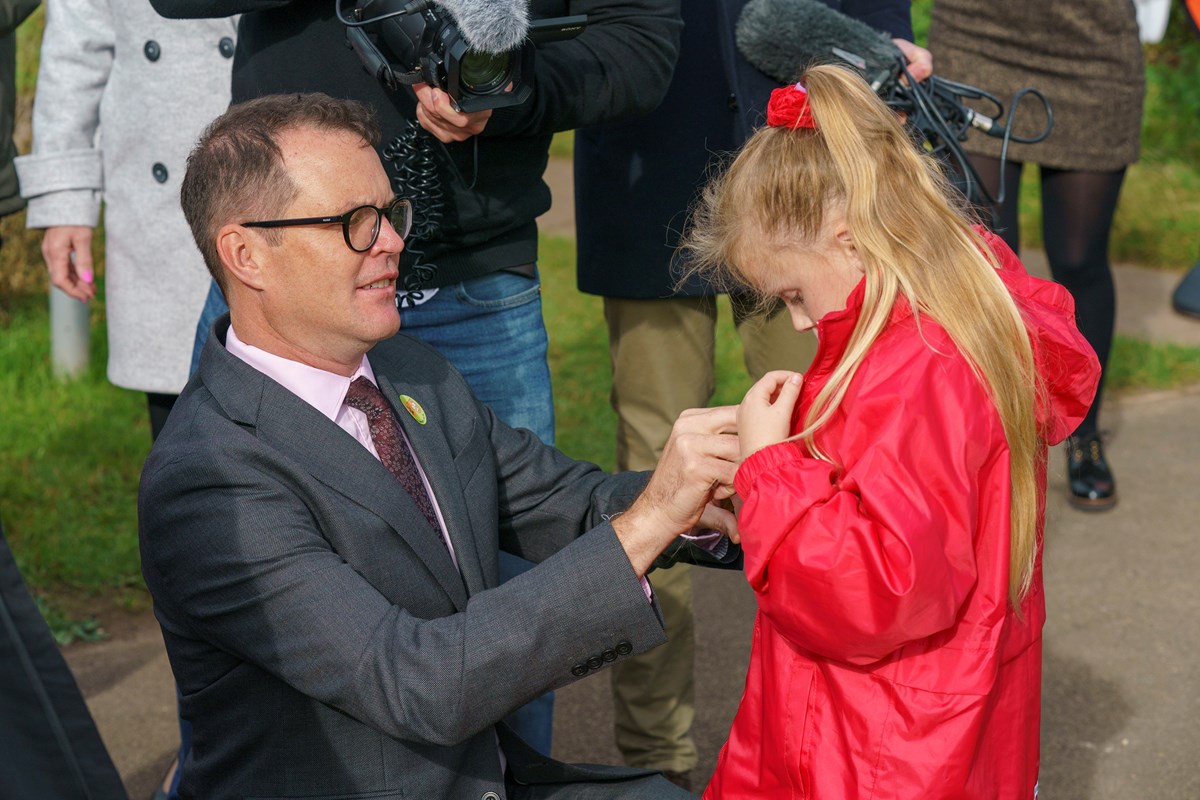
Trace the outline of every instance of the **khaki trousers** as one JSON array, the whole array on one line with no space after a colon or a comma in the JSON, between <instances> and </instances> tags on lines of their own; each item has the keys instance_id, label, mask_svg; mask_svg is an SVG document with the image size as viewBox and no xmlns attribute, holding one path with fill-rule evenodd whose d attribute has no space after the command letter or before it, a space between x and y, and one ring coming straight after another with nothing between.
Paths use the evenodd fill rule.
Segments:
<instances>
[{"instance_id":1,"label":"khaki trousers","mask_svg":"<svg viewBox=\"0 0 1200 800\"><path fill-rule=\"evenodd\" d=\"M714 391L716 297L643 300L604 298L613 373L612 405L617 414L617 469L650 469L655 466L676 418L684 409L707 406ZM694 626L690 566L682 565L654 572L650 579L666 620L667 644L612 667L616 743L628 765L674 772L690 771L697 763L696 747L690 733L694 717ZM795 332L786 313L776 313L768 319L750 315L744 303L733 302L734 322L744 349L746 369L753 380L772 369L806 370L815 352L816 340L812 334Z\"/></svg>"}]
</instances>

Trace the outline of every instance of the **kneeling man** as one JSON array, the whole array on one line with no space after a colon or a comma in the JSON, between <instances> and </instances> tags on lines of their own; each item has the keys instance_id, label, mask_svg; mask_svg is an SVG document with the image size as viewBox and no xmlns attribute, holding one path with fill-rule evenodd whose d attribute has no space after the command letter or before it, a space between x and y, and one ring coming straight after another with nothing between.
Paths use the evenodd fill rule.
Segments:
<instances>
[{"instance_id":1,"label":"kneeling man","mask_svg":"<svg viewBox=\"0 0 1200 800\"><path fill-rule=\"evenodd\" d=\"M655 473L607 475L594 465L573 461L522 430L509 429L474 398L462 378L429 346L401 334L393 293L412 208L393 192L375 149L379 133L365 106L320 95L267 96L232 108L208 129L190 158L181 198L193 235L230 304L144 467L139 500L142 563L180 692L182 715L194 725L193 751L182 773L182 797L323 798L688 797L654 772L564 765L533 752L500 721L530 699L665 641L660 618L644 576L656 559L732 562L737 547L676 539L697 529L735 533L732 516L709 502L729 496L738 453L732 407L689 412L680 418ZM496 576L500 549L534 561L536 568L500 586Z\"/></svg>"}]
</instances>

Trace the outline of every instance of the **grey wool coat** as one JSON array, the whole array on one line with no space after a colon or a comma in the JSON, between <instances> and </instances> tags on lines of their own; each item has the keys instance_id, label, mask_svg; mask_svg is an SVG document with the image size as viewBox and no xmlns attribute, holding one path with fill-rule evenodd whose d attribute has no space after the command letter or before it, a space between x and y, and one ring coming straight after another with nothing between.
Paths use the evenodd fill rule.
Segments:
<instances>
[{"instance_id":1,"label":"grey wool coat","mask_svg":"<svg viewBox=\"0 0 1200 800\"><path fill-rule=\"evenodd\" d=\"M109 345L108 377L117 386L149 392L177 394L186 382L195 327L211 280L179 207L179 189L189 151L206 125L228 107L236 19L170 20L160 17L145 0L46 0L46 22L34 108L32 154L16 159L22 194L28 200L27 225L31 228L98 225L103 200L105 232L105 292Z\"/></svg>"}]
</instances>

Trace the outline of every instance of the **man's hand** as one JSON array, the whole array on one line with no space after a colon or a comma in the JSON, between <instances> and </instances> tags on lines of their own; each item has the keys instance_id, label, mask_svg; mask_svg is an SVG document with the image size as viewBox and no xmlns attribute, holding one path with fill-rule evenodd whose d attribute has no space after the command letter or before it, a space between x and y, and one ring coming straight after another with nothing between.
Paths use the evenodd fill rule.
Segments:
<instances>
[{"instance_id":1,"label":"man's hand","mask_svg":"<svg viewBox=\"0 0 1200 800\"><path fill-rule=\"evenodd\" d=\"M791 419L798 399L803 378L800 373L783 370L768 373L752 386L737 409L737 426L740 452L743 459L762 448L785 440L790 432Z\"/></svg>"},{"instance_id":2,"label":"man's hand","mask_svg":"<svg viewBox=\"0 0 1200 800\"><path fill-rule=\"evenodd\" d=\"M908 71L917 83L931 76L933 72L933 58L930 51L904 39L895 38L893 41L905 58Z\"/></svg>"},{"instance_id":3,"label":"man's hand","mask_svg":"<svg viewBox=\"0 0 1200 800\"><path fill-rule=\"evenodd\" d=\"M726 529L729 521L708 507L709 501L727 499L733 492L733 479L737 466L736 406L686 410L676 421L653 475L640 496L624 514L613 520L613 526L637 574L644 575L657 555L680 534L690 532L707 512L706 523L716 529Z\"/></svg>"},{"instance_id":4,"label":"man's hand","mask_svg":"<svg viewBox=\"0 0 1200 800\"><path fill-rule=\"evenodd\" d=\"M95 292L91 245L93 231L91 227L77 226L54 226L46 229L42 242L42 251L52 284L70 296L85 303L94 297Z\"/></svg>"},{"instance_id":5,"label":"man's hand","mask_svg":"<svg viewBox=\"0 0 1200 800\"><path fill-rule=\"evenodd\" d=\"M484 129L492 113L491 109L466 113L456 110L450 97L446 92L424 83L417 83L412 86L418 101L416 111L418 122L424 129L444 143L463 141L481 133Z\"/></svg>"},{"instance_id":6,"label":"man's hand","mask_svg":"<svg viewBox=\"0 0 1200 800\"><path fill-rule=\"evenodd\" d=\"M711 502L706 505L696 526L697 532L714 531L720 532L734 543L740 543L740 536L737 525L737 517L733 510ZM729 498L730 502L735 498Z\"/></svg>"}]
</instances>

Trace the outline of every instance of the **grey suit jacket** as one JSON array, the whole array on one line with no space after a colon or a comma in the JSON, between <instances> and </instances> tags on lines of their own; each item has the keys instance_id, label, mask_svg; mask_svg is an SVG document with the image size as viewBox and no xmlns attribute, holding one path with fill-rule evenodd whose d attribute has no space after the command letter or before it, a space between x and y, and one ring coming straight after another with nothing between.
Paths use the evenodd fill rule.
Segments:
<instances>
[{"instance_id":1,"label":"grey suit jacket","mask_svg":"<svg viewBox=\"0 0 1200 800\"><path fill-rule=\"evenodd\" d=\"M509 428L475 400L461 376L427 345L401 335L379 345L369 355L381 389L389 399L429 479L453 541L459 569L393 476L353 438L281 386L229 354L223 346L229 318L220 320L208 342L197 374L187 386L146 462L138 497L143 568L181 695L181 715L193 723L193 759L183 773L183 797L423 798L505 796L496 738L500 736L514 777L531 782L643 774L572 768L535 755L498 722L509 711L540 694L665 641L659 614L648 600L606 518L627 506L644 484L644 474L607 475L594 465L572 461L526 432ZM537 568L498 587L497 552L502 548L539 563ZM415 398L427 415L423 425L397 401L399 393Z\"/></svg>"}]
</instances>

